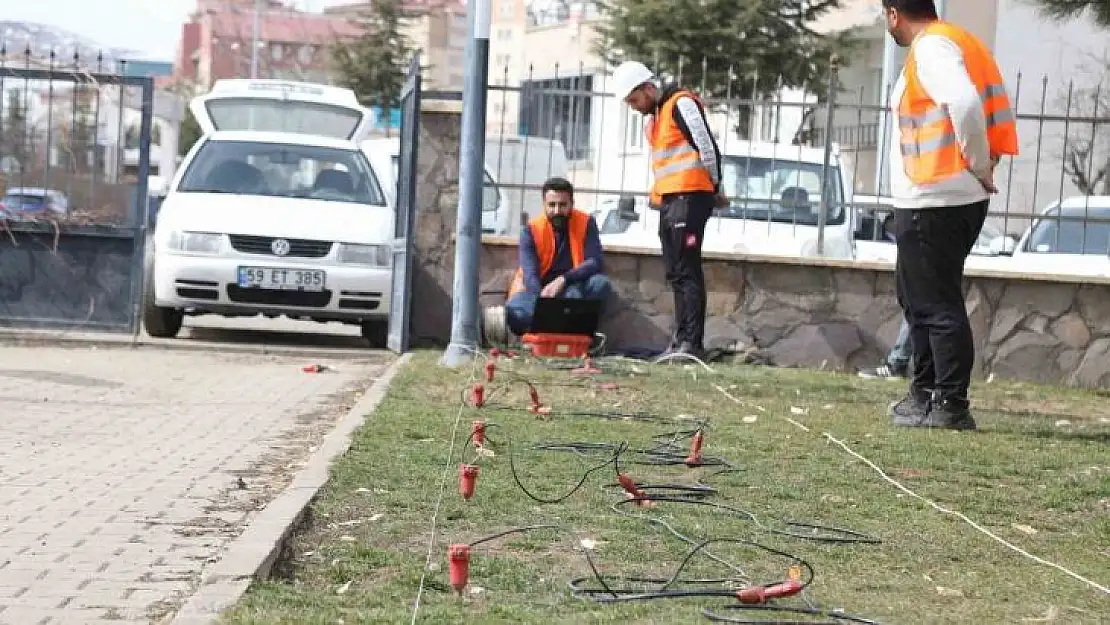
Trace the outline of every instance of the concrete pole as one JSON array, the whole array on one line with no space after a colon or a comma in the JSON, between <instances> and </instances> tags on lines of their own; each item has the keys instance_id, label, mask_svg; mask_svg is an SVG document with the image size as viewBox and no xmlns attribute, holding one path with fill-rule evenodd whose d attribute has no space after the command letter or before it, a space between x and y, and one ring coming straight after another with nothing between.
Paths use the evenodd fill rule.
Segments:
<instances>
[{"instance_id":1,"label":"concrete pole","mask_svg":"<svg viewBox=\"0 0 1110 625\"><path fill-rule=\"evenodd\" d=\"M258 73L260 33L262 4L263 0L254 0L252 24L250 79L256 79Z\"/></svg>"},{"instance_id":2,"label":"concrete pole","mask_svg":"<svg viewBox=\"0 0 1110 625\"><path fill-rule=\"evenodd\" d=\"M479 258L481 242L481 204L484 164L489 38L491 26L491 0L469 0L468 5L468 26L469 36L466 48L466 66L461 123L459 204L457 214L452 323L450 343L442 357L441 364L450 367L456 367L469 362L480 347L478 294L479 288Z\"/></svg>"},{"instance_id":3,"label":"concrete pole","mask_svg":"<svg viewBox=\"0 0 1110 625\"><path fill-rule=\"evenodd\" d=\"M892 123L892 114L880 114L875 173L875 195L882 195L884 188L889 195L888 173L889 169L889 159ZM898 46L888 34L884 38L884 45L881 78L878 97L880 105L886 105L890 89L893 85L899 70L896 66L898 62ZM946 0L934 0L938 16L942 19L946 18ZM889 103L893 109L895 103Z\"/></svg>"}]
</instances>

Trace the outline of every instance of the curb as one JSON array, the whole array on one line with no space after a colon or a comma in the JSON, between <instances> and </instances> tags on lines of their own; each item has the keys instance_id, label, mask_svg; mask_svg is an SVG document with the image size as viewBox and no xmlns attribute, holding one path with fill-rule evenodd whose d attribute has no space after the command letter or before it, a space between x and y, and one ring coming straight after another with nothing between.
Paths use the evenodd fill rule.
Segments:
<instances>
[{"instance_id":1,"label":"curb","mask_svg":"<svg viewBox=\"0 0 1110 625\"><path fill-rule=\"evenodd\" d=\"M205 572L201 584L178 611L169 625L210 625L217 622L221 612L237 604L253 580L264 579L268 576L286 541L317 494L328 480L331 462L349 449L353 433L382 400L394 377L410 359L412 353L405 353L387 368L326 437L318 449L282 493L262 510L239 537L230 544L218 562Z\"/></svg>"},{"instance_id":2,"label":"curb","mask_svg":"<svg viewBox=\"0 0 1110 625\"><path fill-rule=\"evenodd\" d=\"M185 339L156 339L148 337L133 338L131 334L121 334L82 332L62 332L27 329L14 330L3 327L0 331L0 345L24 347L57 346L79 348L130 349L150 349L207 352L217 351L221 353L329 358L362 358L378 354L384 351L370 348L308 345L277 345L253 343L238 343Z\"/></svg>"}]
</instances>

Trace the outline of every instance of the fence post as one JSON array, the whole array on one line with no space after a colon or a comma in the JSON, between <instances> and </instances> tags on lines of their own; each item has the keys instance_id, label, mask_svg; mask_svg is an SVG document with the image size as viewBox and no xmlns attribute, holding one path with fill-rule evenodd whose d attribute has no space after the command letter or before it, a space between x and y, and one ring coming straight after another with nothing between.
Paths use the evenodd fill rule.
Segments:
<instances>
[{"instance_id":1,"label":"fence post","mask_svg":"<svg viewBox=\"0 0 1110 625\"><path fill-rule=\"evenodd\" d=\"M479 259L481 240L481 200L483 183L489 38L491 23L491 0L472 0L468 6L468 28L470 36L466 47L467 69L464 87L461 127L459 207L457 215L451 339L440 364L450 367L458 367L473 358L473 354L480 346L478 323Z\"/></svg>"},{"instance_id":2,"label":"fence post","mask_svg":"<svg viewBox=\"0 0 1110 625\"><path fill-rule=\"evenodd\" d=\"M834 122L837 86L838 82L837 77L839 66L839 56L834 54L830 61L830 71L827 95L825 133L825 141L821 179L821 194L819 206L818 223L817 256L823 256L825 245L825 230L829 207L829 174L831 161L832 143L832 134ZM852 206L847 206L844 210L854 210Z\"/></svg>"}]
</instances>

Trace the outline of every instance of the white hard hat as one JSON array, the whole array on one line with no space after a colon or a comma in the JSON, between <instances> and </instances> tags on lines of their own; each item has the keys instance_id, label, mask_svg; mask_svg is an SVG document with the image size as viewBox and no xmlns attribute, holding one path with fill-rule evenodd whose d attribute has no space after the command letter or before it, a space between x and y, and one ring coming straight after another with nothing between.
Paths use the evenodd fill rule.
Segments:
<instances>
[{"instance_id":1,"label":"white hard hat","mask_svg":"<svg viewBox=\"0 0 1110 625\"><path fill-rule=\"evenodd\" d=\"M652 80L655 75L643 64L636 61L625 61L616 68L613 74L613 88L614 94L619 100L623 100L634 90L641 85Z\"/></svg>"}]
</instances>

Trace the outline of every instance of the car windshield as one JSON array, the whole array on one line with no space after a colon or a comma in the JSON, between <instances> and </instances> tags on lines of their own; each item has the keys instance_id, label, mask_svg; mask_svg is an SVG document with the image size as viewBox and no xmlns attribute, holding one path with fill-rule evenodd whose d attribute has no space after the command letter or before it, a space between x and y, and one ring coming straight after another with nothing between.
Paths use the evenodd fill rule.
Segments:
<instances>
[{"instance_id":1,"label":"car windshield","mask_svg":"<svg viewBox=\"0 0 1110 625\"><path fill-rule=\"evenodd\" d=\"M620 210L612 209L601 212L605 217L599 228L599 234L619 234L628 230L632 222L621 217Z\"/></svg>"},{"instance_id":2,"label":"car windshield","mask_svg":"<svg viewBox=\"0 0 1110 625\"><path fill-rule=\"evenodd\" d=\"M758 220L817 226L820 206L822 165L791 160L756 157L725 156L722 169L723 176L722 190L731 200L730 207L718 210L717 215L724 218ZM829 200L826 223L830 225L843 224L845 217L839 167L829 167L830 183L827 196Z\"/></svg>"},{"instance_id":3,"label":"car windshield","mask_svg":"<svg viewBox=\"0 0 1110 625\"><path fill-rule=\"evenodd\" d=\"M1062 212L1059 208L1052 209L1036 222L1030 234L1025 251L1032 253L1104 255L1110 253L1110 220L1110 207L1065 207Z\"/></svg>"},{"instance_id":4,"label":"car windshield","mask_svg":"<svg viewBox=\"0 0 1110 625\"><path fill-rule=\"evenodd\" d=\"M193 160L177 188L177 192L218 193L287 197L358 203L382 206L386 204L380 185L364 156L358 150L276 143L216 140L206 142Z\"/></svg>"}]
</instances>

